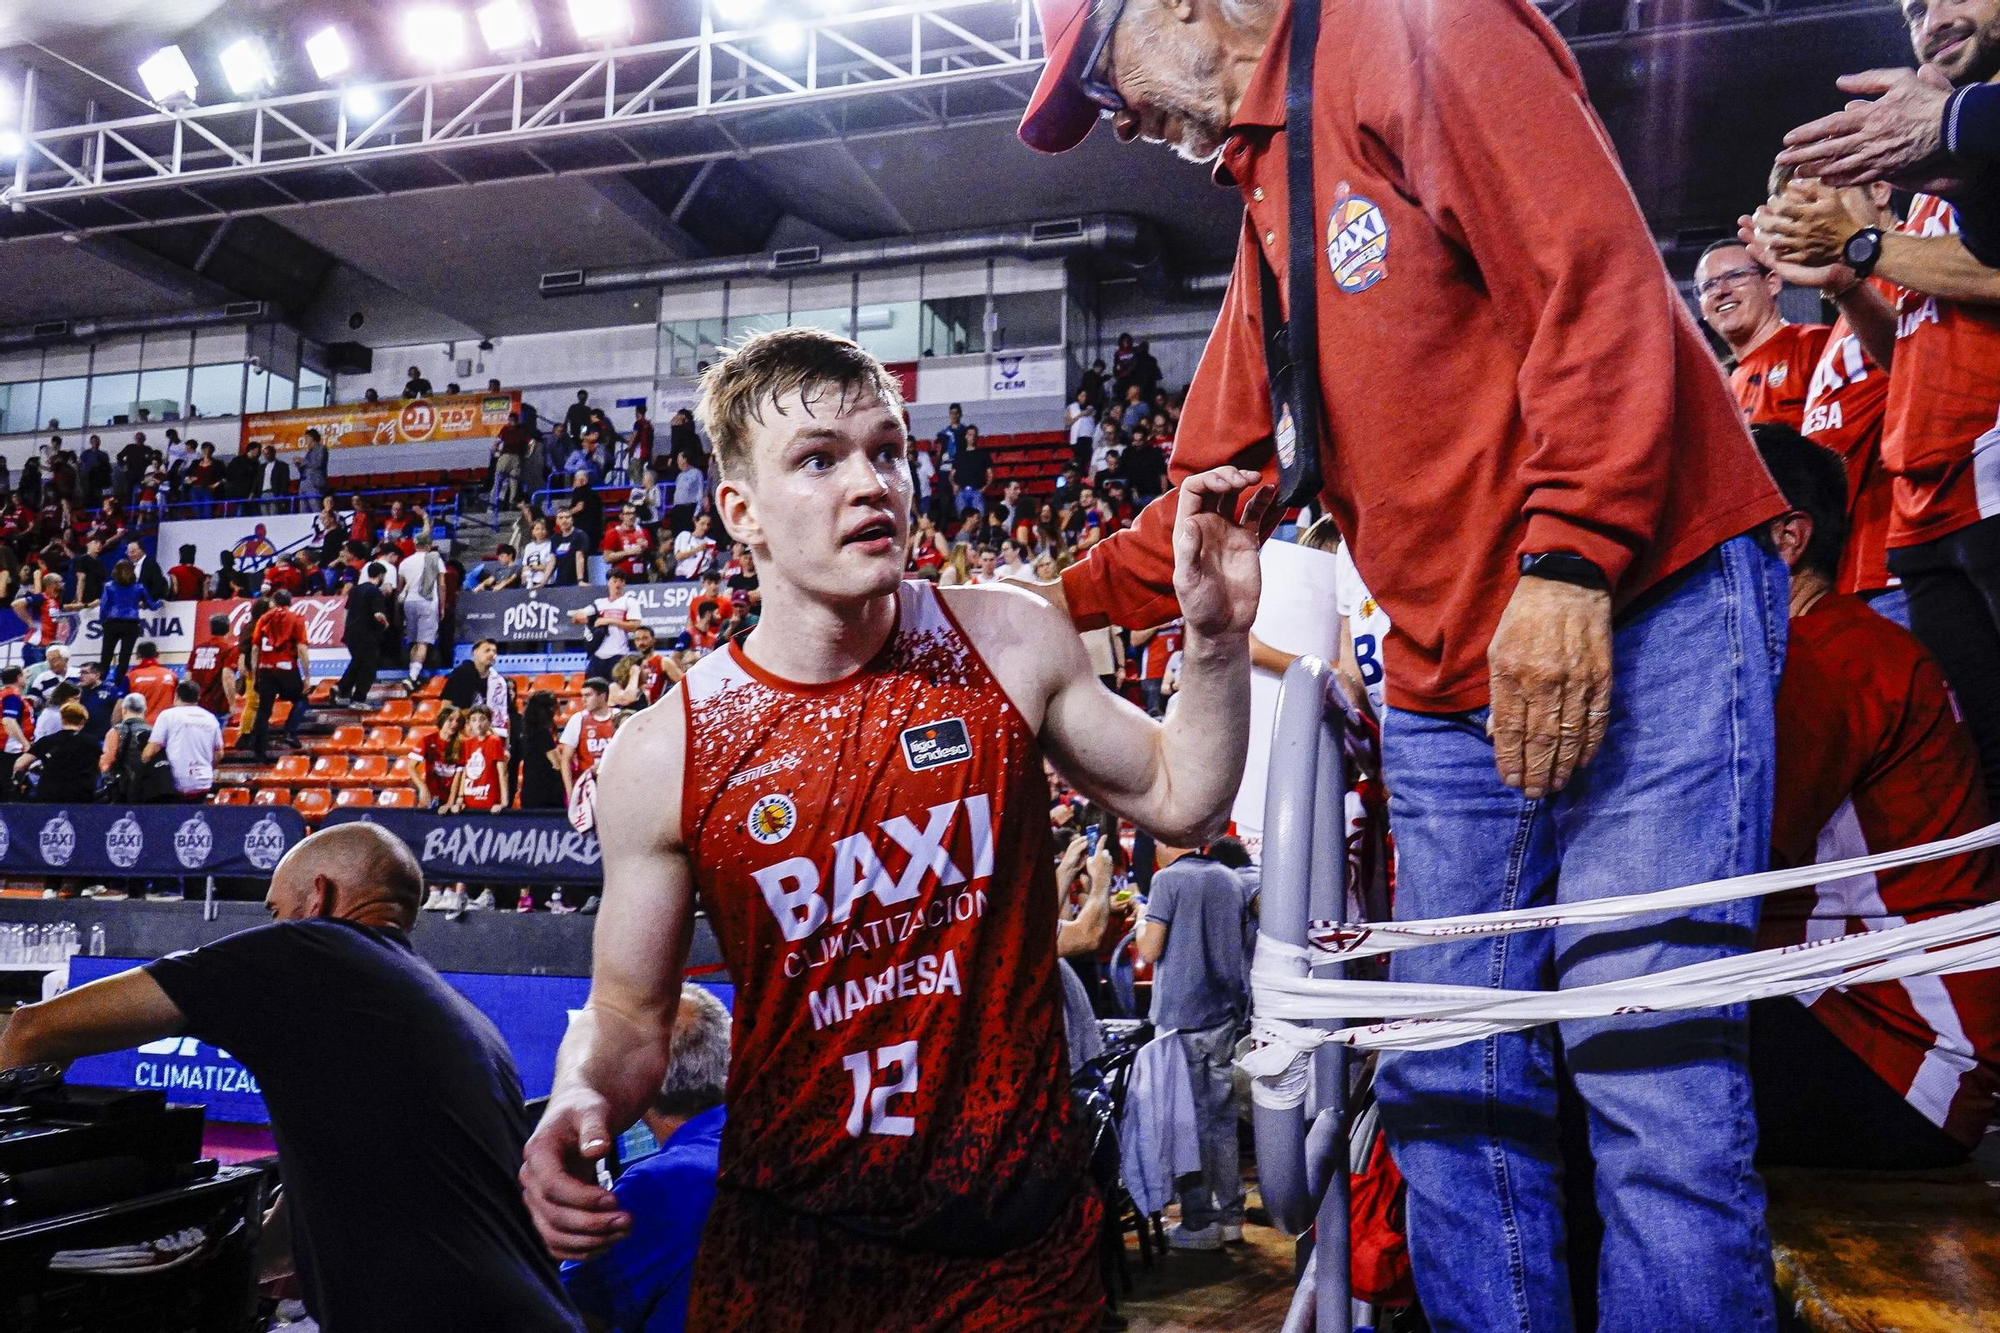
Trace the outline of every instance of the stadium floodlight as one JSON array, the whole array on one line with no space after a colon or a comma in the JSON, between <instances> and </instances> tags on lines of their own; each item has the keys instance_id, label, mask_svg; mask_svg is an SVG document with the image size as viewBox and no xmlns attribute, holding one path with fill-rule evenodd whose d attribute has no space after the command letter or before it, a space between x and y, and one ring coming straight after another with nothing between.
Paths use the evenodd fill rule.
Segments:
<instances>
[{"instance_id":1,"label":"stadium floodlight","mask_svg":"<svg viewBox=\"0 0 2000 1333\"><path fill-rule=\"evenodd\" d=\"M574 30L579 39L589 41L622 38L632 30L633 16L629 0L568 0L568 9Z\"/></svg>"},{"instance_id":2,"label":"stadium floodlight","mask_svg":"<svg viewBox=\"0 0 2000 1333\"><path fill-rule=\"evenodd\" d=\"M488 50L496 54L522 50L538 45L539 38L533 13L521 0L492 0L475 11L483 42Z\"/></svg>"},{"instance_id":3,"label":"stadium floodlight","mask_svg":"<svg viewBox=\"0 0 2000 1333\"><path fill-rule=\"evenodd\" d=\"M763 0L713 0L714 12L727 25L740 26L754 20L764 7Z\"/></svg>"},{"instance_id":4,"label":"stadium floodlight","mask_svg":"<svg viewBox=\"0 0 2000 1333\"><path fill-rule=\"evenodd\" d=\"M766 40L773 50L784 55L796 54L804 46L804 31L798 23L790 21L780 21L767 28L764 35Z\"/></svg>"},{"instance_id":5,"label":"stadium floodlight","mask_svg":"<svg viewBox=\"0 0 2000 1333\"><path fill-rule=\"evenodd\" d=\"M365 86L351 89L345 94L344 103L349 114L354 117L367 119L379 115L382 109L382 100L373 89Z\"/></svg>"},{"instance_id":6,"label":"stadium floodlight","mask_svg":"<svg viewBox=\"0 0 2000 1333\"><path fill-rule=\"evenodd\" d=\"M457 10L441 6L421 6L405 13L402 28L405 44L410 53L426 63L440 66L455 62L463 56L466 46L465 17Z\"/></svg>"},{"instance_id":7,"label":"stadium floodlight","mask_svg":"<svg viewBox=\"0 0 2000 1333\"><path fill-rule=\"evenodd\" d=\"M262 42L253 37L244 37L224 48L218 59L231 92L238 97L248 96L270 86L275 78L270 57Z\"/></svg>"},{"instance_id":8,"label":"stadium floodlight","mask_svg":"<svg viewBox=\"0 0 2000 1333\"><path fill-rule=\"evenodd\" d=\"M19 158L26 152L26 143L24 138L16 129L0 130L0 160L14 160Z\"/></svg>"},{"instance_id":9,"label":"stadium floodlight","mask_svg":"<svg viewBox=\"0 0 2000 1333\"><path fill-rule=\"evenodd\" d=\"M139 66L138 72L149 97L155 102L164 105L180 102L193 102L198 89L198 79L178 45L169 45L159 50Z\"/></svg>"},{"instance_id":10,"label":"stadium floodlight","mask_svg":"<svg viewBox=\"0 0 2000 1333\"><path fill-rule=\"evenodd\" d=\"M320 30L307 40L305 45L308 56L317 77L323 81L332 81L346 73L352 67L352 54L346 38L338 28L329 26Z\"/></svg>"}]
</instances>

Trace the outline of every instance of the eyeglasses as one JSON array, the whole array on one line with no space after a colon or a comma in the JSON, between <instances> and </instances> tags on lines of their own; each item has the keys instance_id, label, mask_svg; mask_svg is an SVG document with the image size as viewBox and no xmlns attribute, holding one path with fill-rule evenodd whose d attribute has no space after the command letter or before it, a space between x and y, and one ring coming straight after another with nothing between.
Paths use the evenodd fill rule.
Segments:
<instances>
[{"instance_id":1,"label":"eyeglasses","mask_svg":"<svg viewBox=\"0 0 2000 1333\"><path fill-rule=\"evenodd\" d=\"M1079 85L1086 98L1101 108L1107 115L1126 109L1126 102L1109 80L1108 61L1109 48L1126 0L1102 0L1085 20L1097 28L1087 58L1079 70Z\"/></svg>"},{"instance_id":2,"label":"eyeglasses","mask_svg":"<svg viewBox=\"0 0 2000 1333\"><path fill-rule=\"evenodd\" d=\"M1764 269L1754 264L1726 271L1694 285L1697 297L1703 297L1725 286L1731 286L1748 279L1761 278L1765 273Z\"/></svg>"}]
</instances>

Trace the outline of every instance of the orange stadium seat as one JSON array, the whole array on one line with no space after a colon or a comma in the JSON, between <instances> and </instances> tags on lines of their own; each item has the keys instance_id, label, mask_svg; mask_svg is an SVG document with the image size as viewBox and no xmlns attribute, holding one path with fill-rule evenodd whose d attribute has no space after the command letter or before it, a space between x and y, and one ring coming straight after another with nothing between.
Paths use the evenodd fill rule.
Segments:
<instances>
[{"instance_id":1,"label":"orange stadium seat","mask_svg":"<svg viewBox=\"0 0 2000 1333\"><path fill-rule=\"evenodd\" d=\"M252 799L250 789L242 786L229 786L216 789L211 795L211 804L229 806L249 805Z\"/></svg>"},{"instance_id":2,"label":"orange stadium seat","mask_svg":"<svg viewBox=\"0 0 2000 1333\"><path fill-rule=\"evenodd\" d=\"M289 753L279 757L271 769L255 779L258 783L283 784L295 783L307 779L311 771L311 757L303 753Z\"/></svg>"},{"instance_id":3,"label":"orange stadium seat","mask_svg":"<svg viewBox=\"0 0 2000 1333\"><path fill-rule=\"evenodd\" d=\"M333 804L333 795L325 789L312 788L299 791L293 803L293 807L308 823L316 823L328 813Z\"/></svg>"},{"instance_id":4,"label":"orange stadium seat","mask_svg":"<svg viewBox=\"0 0 2000 1333\"><path fill-rule=\"evenodd\" d=\"M328 739L327 750L331 752L351 752L362 748L366 740L367 728L360 724L343 724L335 727Z\"/></svg>"},{"instance_id":5,"label":"orange stadium seat","mask_svg":"<svg viewBox=\"0 0 2000 1333\"><path fill-rule=\"evenodd\" d=\"M372 727L367 731L365 741L358 748L366 752L383 753L392 752L404 748L405 738L403 728L391 726Z\"/></svg>"},{"instance_id":6,"label":"orange stadium seat","mask_svg":"<svg viewBox=\"0 0 2000 1333\"><path fill-rule=\"evenodd\" d=\"M233 723L224 727L222 733L223 744L225 749L234 748L240 736L240 728Z\"/></svg>"},{"instance_id":7,"label":"orange stadium seat","mask_svg":"<svg viewBox=\"0 0 2000 1333\"><path fill-rule=\"evenodd\" d=\"M312 687L307 697L310 704L323 707L331 702L335 682L331 680L323 680Z\"/></svg>"},{"instance_id":8,"label":"orange stadium seat","mask_svg":"<svg viewBox=\"0 0 2000 1333\"><path fill-rule=\"evenodd\" d=\"M312 785L327 785L336 783L348 776L350 760L346 754L321 754L313 761L309 781Z\"/></svg>"},{"instance_id":9,"label":"orange stadium seat","mask_svg":"<svg viewBox=\"0 0 2000 1333\"><path fill-rule=\"evenodd\" d=\"M584 682L588 677L588 673L579 671L568 675L566 679L565 694L576 695L582 690Z\"/></svg>"},{"instance_id":10,"label":"orange stadium seat","mask_svg":"<svg viewBox=\"0 0 2000 1333\"><path fill-rule=\"evenodd\" d=\"M561 673L544 673L533 677L528 687L528 692L545 691L559 696L566 692L566 679Z\"/></svg>"},{"instance_id":11,"label":"orange stadium seat","mask_svg":"<svg viewBox=\"0 0 2000 1333\"><path fill-rule=\"evenodd\" d=\"M388 756L381 754L361 754L353 757L344 775L331 779L334 787L374 787L390 781L390 765Z\"/></svg>"},{"instance_id":12,"label":"orange stadium seat","mask_svg":"<svg viewBox=\"0 0 2000 1333\"><path fill-rule=\"evenodd\" d=\"M379 808L415 808L417 804L416 792L409 788L387 788L376 794L375 805Z\"/></svg>"},{"instance_id":13,"label":"orange stadium seat","mask_svg":"<svg viewBox=\"0 0 2000 1333\"><path fill-rule=\"evenodd\" d=\"M382 724L403 724L409 721L414 711L411 700L398 698L385 701L373 714L373 721Z\"/></svg>"},{"instance_id":14,"label":"orange stadium seat","mask_svg":"<svg viewBox=\"0 0 2000 1333\"><path fill-rule=\"evenodd\" d=\"M335 796L334 805L339 808L367 807L375 805L375 796L373 792L359 788L347 788L339 791Z\"/></svg>"},{"instance_id":15,"label":"orange stadium seat","mask_svg":"<svg viewBox=\"0 0 2000 1333\"><path fill-rule=\"evenodd\" d=\"M411 715L411 720L419 724L434 724L442 707L442 701L437 699L422 699L415 702Z\"/></svg>"},{"instance_id":16,"label":"orange stadium seat","mask_svg":"<svg viewBox=\"0 0 2000 1333\"><path fill-rule=\"evenodd\" d=\"M413 726L405 733L403 750L408 751L413 751L420 747L427 736L436 734L436 728L428 726Z\"/></svg>"},{"instance_id":17,"label":"orange stadium seat","mask_svg":"<svg viewBox=\"0 0 2000 1333\"><path fill-rule=\"evenodd\" d=\"M415 697L428 698L436 698L442 695L445 683L445 676L440 675L432 677L414 692Z\"/></svg>"},{"instance_id":18,"label":"orange stadium seat","mask_svg":"<svg viewBox=\"0 0 2000 1333\"><path fill-rule=\"evenodd\" d=\"M258 806L288 806L292 804L292 791L285 787L259 787L254 794L250 804Z\"/></svg>"}]
</instances>

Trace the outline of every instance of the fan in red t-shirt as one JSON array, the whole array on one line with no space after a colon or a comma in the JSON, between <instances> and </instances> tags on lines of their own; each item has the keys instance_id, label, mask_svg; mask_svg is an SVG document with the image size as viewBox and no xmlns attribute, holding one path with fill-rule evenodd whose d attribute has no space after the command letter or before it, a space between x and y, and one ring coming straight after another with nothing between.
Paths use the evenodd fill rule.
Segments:
<instances>
[{"instance_id":1,"label":"fan in red t-shirt","mask_svg":"<svg viewBox=\"0 0 2000 1333\"><path fill-rule=\"evenodd\" d=\"M241 655L240 649L229 632L229 617L224 614L210 615L207 625L208 639L196 645L189 657L187 676L200 687L199 705L226 721L234 711L239 694L237 678Z\"/></svg>"},{"instance_id":2,"label":"fan in red t-shirt","mask_svg":"<svg viewBox=\"0 0 2000 1333\"><path fill-rule=\"evenodd\" d=\"M510 803L506 742L492 731L492 713L484 704L475 704L466 712L465 735L460 748L460 762L445 809L447 813L468 811L486 813L507 808Z\"/></svg>"},{"instance_id":3,"label":"fan in red t-shirt","mask_svg":"<svg viewBox=\"0 0 2000 1333\"><path fill-rule=\"evenodd\" d=\"M204 595L208 575L195 564L197 549L192 543L179 547L179 562L167 572L170 594L171 598L177 600L198 600Z\"/></svg>"},{"instance_id":4,"label":"fan in red t-shirt","mask_svg":"<svg viewBox=\"0 0 2000 1333\"><path fill-rule=\"evenodd\" d=\"M464 758L465 711L445 704L439 711L435 730L423 736L412 753L411 775L420 803L426 806L441 806L450 801Z\"/></svg>"},{"instance_id":5,"label":"fan in red t-shirt","mask_svg":"<svg viewBox=\"0 0 2000 1333\"><path fill-rule=\"evenodd\" d=\"M1975 749L1936 662L1911 634L1836 589L1845 513L1845 475L1839 456L1781 427L1763 424L1754 431L1768 467L1794 512L1770 525L1774 540L1792 568L1792 619L1777 708L1777 762L1772 862L1781 867L1860 856L1962 835L1986 824L1989 816ZM1752 1001L1751 1065L1759 1124L1759 1160L1770 1164L1909 1170L1963 1161L1986 1131L2000 1092L2000 973L1986 970L1838 987L1807 997ZM1982 851L1868 875L1833 880L1773 897L1763 906L1759 943L1775 948L1890 928L2000 901L2000 860Z\"/></svg>"},{"instance_id":6,"label":"fan in red t-shirt","mask_svg":"<svg viewBox=\"0 0 2000 1333\"><path fill-rule=\"evenodd\" d=\"M679 682L684 674L678 664L668 655L657 651L657 639L653 629L643 626L631 634L632 653L637 654L641 693L647 704L656 703L670 687Z\"/></svg>"},{"instance_id":7,"label":"fan in red t-shirt","mask_svg":"<svg viewBox=\"0 0 2000 1333\"><path fill-rule=\"evenodd\" d=\"M1813 374L1831 330L1825 325L1791 325L1781 314L1776 300L1784 282L1760 264L1741 242L1731 238L1709 246L1696 267L1696 290L1703 320L1728 346L1735 364L1729 383L1749 423L1772 421L1800 429Z\"/></svg>"}]
</instances>

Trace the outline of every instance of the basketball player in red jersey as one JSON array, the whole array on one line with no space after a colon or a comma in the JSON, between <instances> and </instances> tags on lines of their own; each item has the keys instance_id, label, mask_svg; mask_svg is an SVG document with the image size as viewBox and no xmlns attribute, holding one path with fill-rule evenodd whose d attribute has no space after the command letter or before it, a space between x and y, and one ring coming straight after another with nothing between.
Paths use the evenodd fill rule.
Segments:
<instances>
[{"instance_id":1,"label":"basketball player in red jersey","mask_svg":"<svg viewBox=\"0 0 2000 1333\"><path fill-rule=\"evenodd\" d=\"M1811 380L1829 333L1828 326L1792 324L1784 319L1776 302L1784 282L1760 263L1740 240L1724 240L1710 245L1698 260L1694 283L1703 320L1728 345L1736 365L1730 376L1731 387L1749 423L1775 421L1799 429Z\"/></svg>"},{"instance_id":2,"label":"basketball player in red jersey","mask_svg":"<svg viewBox=\"0 0 2000 1333\"><path fill-rule=\"evenodd\" d=\"M1095 1330L1100 1322L1097 1241L1103 1205L1090 1188L1069 1094L1054 946L1057 926L1044 754L1082 791L1176 845L1197 845L1220 831L1243 764L1249 685L1247 630L1259 587L1255 527L1267 495L1252 495L1241 525L1229 518L1258 474L1227 467L1193 477L1180 490L1174 581L1186 623L1182 702L1164 725L1103 690L1069 621L1033 594L1001 585L946 589L902 580L912 497L897 387L874 359L846 340L803 327L757 335L706 375L699 412L722 464L716 503L731 534L755 551L766 608L757 629L697 663L663 700L630 720L601 762L598 820L606 874L590 998L565 1037L549 1109L528 1149L522 1183L546 1242L562 1258L594 1254L629 1229L613 1195L594 1184L595 1162L652 1097L664 1068L695 906L707 912L738 990L720 1185L693 1278L689 1327L737 1330Z\"/></svg>"}]
</instances>

